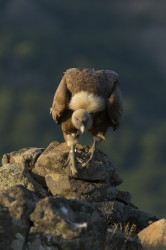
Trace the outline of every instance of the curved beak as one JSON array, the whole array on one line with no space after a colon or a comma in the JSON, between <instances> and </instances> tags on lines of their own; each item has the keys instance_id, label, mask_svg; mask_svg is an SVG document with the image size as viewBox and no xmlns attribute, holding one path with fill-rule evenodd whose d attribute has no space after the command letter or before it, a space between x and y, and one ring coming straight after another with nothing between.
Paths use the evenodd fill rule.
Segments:
<instances>
[{"instance_id":1,"label":"curved beak","mask_svg":"<svg viewBox=\"0 0 166 250\"><path fill-rule=\"evenodd\" d=\"M85 132L85 126L83 125L81 125L80 130L82 134Z\"/></svg>"}]
</instances>

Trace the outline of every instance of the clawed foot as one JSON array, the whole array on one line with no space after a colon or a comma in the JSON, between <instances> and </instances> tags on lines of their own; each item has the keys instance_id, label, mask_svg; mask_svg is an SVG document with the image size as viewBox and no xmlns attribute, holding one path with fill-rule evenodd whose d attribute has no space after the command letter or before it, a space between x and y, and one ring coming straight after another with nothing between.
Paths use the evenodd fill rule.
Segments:
<instances>
[{"instance_id":1,"label":"clawed foot","mask_svg":"<svg viewBox=\"0 0 166 250\"><path fill-rule=\"evenodd\" d=\"M90 153L90 157L88 161L85 163L89 164L90 161L93 160L96 150L95 148L91 147L89 151Z\"/></svg>"},{"instance_id":2,"label":"clawed foot","mask_svg":"<svg viewBox=\"0 0 166 250\"><path fill-rule=\"evenodd\" d=\"M90 153L90 157L86 164L89 164L90 161L93 160L95 153L97 149L97 145L100 141L100 138L98 138L94 136L93 139L93 143L89 151Z\"/></svg>"},{"instance_id":3,"label":"clawed foot","mask_svg":"<svg viewBox=\"0 0 166 250\"><path fill-rule=\"evenodd\" d=\"M87 160L87 164L93 159L95 154L96 148L96 142L95 139L89 151L90 153L90 157L88 161Z\"/></svg>"},{"instance_id":4,"label":"clawed foot","mask_svg":"<svg viewBox=\"0 0 166 250\"><path fill-rule=\"evenodd\" d=\"M67 161L66 162L62 167L62 168L66 168L69 163L70 165L70 167L73 175L77 173L77 170L75 156L75 151L74 147L71 147L71 149L68 155Z\"/></svg>"}]
</instances>

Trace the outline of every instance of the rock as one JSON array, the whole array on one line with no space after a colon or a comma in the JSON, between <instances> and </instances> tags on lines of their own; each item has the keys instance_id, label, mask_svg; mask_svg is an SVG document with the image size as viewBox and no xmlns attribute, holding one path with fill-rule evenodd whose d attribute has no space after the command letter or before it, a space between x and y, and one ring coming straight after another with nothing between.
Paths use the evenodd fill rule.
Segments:
<instances>
[{"instance_id":1,"label":"rock","mask_svg":"<svg viewBox=\"0 0 166 250\"><path fill-rule=\"evenodd\" d=\"M0 249L9 249L15 236L18 233L15 230L15 226L12 220L12 218L9 213L8 209L0 205ZM23 245L22 243L21 246Z\"/></svg>"},{"instance_id":2,"label":"rock","mask_svg":"<svg viewBox=\"0 0 166 250\"><path fill-rule=\"evenodd\" d=\"M31 176L27 167L24 163L18 163L14 162L16 163L10 164L9 163L4 165L0 168L0 189L1 191L6 189L9 187L16 185L22 185L26 187L30 190L36 192L42 196L46 196L47 194L46 190Z\"/></svg>"},{"instance_id":3,"label":"rock","mask_svg":"<svg viewBox=\"0 0 166 250\"><path fill-rule=\"evenodd\" d=\"M26 189L25 187L21 186L14 186L5 191L0 193L0 222L1 220L0 229L0 249L5 250L5 249L22 250L25 242L25 240L29 231L30 225L28 218L29 215L33 210L37 201L37 197L31 192Z\"/></svg>"},{"instance_id":4,"label":"rock","mask_svg":"<svg viewBox=\"0 0 166 250\"><path fill-rule=\"evenodd\" d=\"M61 245L61 249L72 249L70 250L80 249L84 250L89 249L100 250L104 249L105 235L106 229L106 225L104 221L97 210L91 205L85 201L67 200L63 198L59 197L49 197L39 201L34 211L30 216L33 225L30 230L30 237L32 242L33 235L37 233L41 233L46 235L49 234L53 237L49 238L53 241L54 236L54 242ZM30 240L29 238L27 244L30 245ZM41 240L39 240L39 241L41 245ZM41 237L38 235L39 239Z\"/></svg>"},{"instance_id":5,"label":"rock","mask_svg":"<svg viewBox=\"0 0 166 250\"><path fill-rule=\"evenodd\" d=\"M53 174L46 175L45 180L46 178L46 183L50 191L53 195L60 195L66 197L64 198L81 199L85 199L89 201L100 201L113 200L120 199L125 201L123 202L129 203L131 199L131 195L127 192L123 192L118 190L114 187L108 184L100 182L95 182L76 179L66 175L59 174L55 174L51 173Z\"/></svg>"},{"instance_id":6,"label":"rock","mask_svg":"<svg viewBox=\"0 0 166 250\"><path fill-rule=\"evenodd\" d=\"M105 201L103 202L92 202L92 204L96 206L99 209L106 220L108 225L110 224L119 223L125 224L130 223L131 225L135 224L137 229L136 231L137 233L141 230L149 225L149 222L153 222L158 220L159 219L155 216L140 210L137 207L130 203L128 204L126 204L122 201Z\"/></svg>"},{"instance_id":7,"label":"rock","mask_svg":"<svg viewBox=\"0 0 166 250\"><path fill-rule=\"evenodd\" d=\"M99 151L96 152L93 160L88 164L86 163L89 158L89 147L78 145L76 154L77 162L77 174L72 174L69 166L62 168L66 161L69 151L66 143L52 142L44 151L40 148L25 148L15 152L9 153L4 155L2 161L4 165L0 169L0 249L27 250L49 249L50 250L62 250L67 249L71 250L80 249L85 250L132 249L140 249L140 244L137 239L138 232L143 246L148 247L158 246L156 242L162 238L165 245L165 234L161 231L165 229L165 222L160 224L158 232L155 235L153 245L151 244L150 233L144 237L144 229L152 222L158 220L156 217L140 210L131 203L131 196L129 192L119 191L116 186L122 182L114 166L106 155ZM44 187L49 188L51 193L47 192ZM132 229L132 235L130 229L126 234L126 228ZM109 226L106 233L106 224Z\"/></svg>"},{"instance_id":8,"label":"rock","mask_svg":"<svg viewBox=\"0 0 166 250\"><path fill-rule=\"evenodd\" d=\"M21 185L15 185L17 186L13 186L4 191L0 193L0 205L1 205L8 208L9 211L11 216L18 220L27 219L27 215L29 215L33 210L38 199L35 193L31 192L23 186Z\"/></svg>"},{"instance_id":9,"label":"rock","mask_svg":"<svg viewBox=\"0 0 166 250\"><path fill-rule=\"evenodd\" d=\"M138 250L142 249L141 245L134 233L134 228L128 226L128 224L126 224L124 228L122 225L123 224L117 224L107 228L105 250L111 250L109 249L118 250L122 249L125 250L130 250L128 249L134 250Z\"/></svg>"},{"instance_id":10,"label":"rock","mask_svg":"<svg viewBox=\"0 0 166 250\"><path fill-rule=\"evenodd\" d=\"M4 154L2 160L2 164L4 165L9 163L10 164L17 163L21 163L26 164L31 168L33 167L37 159L44 150L43 148L38 148L32 147L34 148L24 148L17 151L16 151L9 153Z\"/></svg>"},{"instance_id":11,"label":"rock","mask_svg":"<svg viewBox=\"0 0 166 250\"><path fill-rule=\"evenodd\" d=\"M138 236L142 244L143 248L143 249L148 250L162 250L166 249L166 219L162 219L153 223L144 229L140 232L139 232Z\"/></svg>"},{"instance_id":12,"label":"rock","mask_svg":"<svg viewBox=\"0 0 166 250\"><path fill-rule=\"evenodd\" d=\"M64 249L71 250L69 249L73 250L77 249L72 248L73 246L72 242L68 243L66 243L64 242L62 246L61 242L58 242L58 241L55 237L49 234L35 233L28 235L26 243L23 250L58 250L66 250Z\"/></svg>"},{"instance_id":13,"label":"rock","mask_svg":"<svg viewBox=\"0 0 166 250\"><path fill-rule=\"evenodd\" d=\"M86 162L89 158L89 147L87 146L77 145L77 150L76 154L77 162L77 173L73 175L70 170L70 166L62 169L62 167L65 163L69 152L69 149L66 143L52 142L40 156L37 161L34 168L33 167L32 172L37 180L44 184L44 177L47 175L52 173L66 175L80 179L94 181L99 181L108 183L115 186L122 183L121 179L117 173L115 168L107 156L100 151L97 152L94 159L86 166Z\"/></svg>"},{"instance_id":14,"label":"rock","mask_svg":"<svg viewBox=\"0 0 166 250\"><path fill-rule=\"evenodd\" d=\"M88 249L97 250L104 250L106 227L106 223L94 206L85 201L68 200L61 197L49 197L39 200L35 194L22 186L13 186L13 187L0 194L0 217L1 221L0 230L0 249L27 250L50 249L54 250L57 249L84 250Z\"/></svg>"}]
</instances>

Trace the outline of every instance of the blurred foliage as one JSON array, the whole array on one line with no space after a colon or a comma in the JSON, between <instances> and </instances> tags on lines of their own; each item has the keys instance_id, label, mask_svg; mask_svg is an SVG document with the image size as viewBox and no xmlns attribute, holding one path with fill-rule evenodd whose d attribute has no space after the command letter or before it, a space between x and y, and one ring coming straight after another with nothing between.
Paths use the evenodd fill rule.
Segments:
<instances>
[{"instance_id":1,"label":"blurred foliage","mask_svg":"<svg viewBox=\"0 0 166 250\"><path fill-rule=\"evenodd\" d=\"M0 0L0 7L0 108L1 117L0 124L1 139L0 154L29 146L45 147L53 140L63 140L61 129L52 121L49 111L55 90L64 71L71 67L80 67L99 69L112 69L120 74L120 80L124 98L125 116L122 124L115 134L110 128L107 134L107 139L101 144L100 148L109 155L119 170L124 180L120 188L131 192L133 196L133 201L138 207L164 217L166 203L165 196L166 184L165 180L166 170L166 155L165 151L166 145L166 123L165 112L166 100L165 96L166 88L165 82L166 78L165 68L166 62L165 52L166 48L166 37L165 32L166 18L165 14L166 2L162 1L149 0L143 1L130 0L122 1L94 0L90 1L72 0L67 1L39 0L34 1L30 0ZM86 137L81 139L83 144L91 141Z\"/></svg>"}]
</instances>

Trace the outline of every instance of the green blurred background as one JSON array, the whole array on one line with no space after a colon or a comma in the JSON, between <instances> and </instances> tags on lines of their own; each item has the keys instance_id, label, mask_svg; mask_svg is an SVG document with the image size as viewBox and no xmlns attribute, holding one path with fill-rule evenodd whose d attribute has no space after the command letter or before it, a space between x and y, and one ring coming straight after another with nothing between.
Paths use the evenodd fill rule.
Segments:
<instances>
[{"instance_id":1,"label":"green blurred background","mask_svg":"<svg viewBox=\"0 0 166 250\"><path fill-rule=\"evenodd\" d=\"M119 0L113 1L101 0L0 0L0 112L1 116L0 123L1 140L0 147L0 155L29 146L46 147L53 140L63 141L61 130L52 120L49 111L55 90L65 70L71 67L81 67L99 69L111 69L119 73L125 108L125 114L123 122L116 132L109 130L107 134L107 139L102 144L100 148L109 155L119 170L124 182L119 188L131 192L133 197L132 201L140 208L161 217L165 216L166 198L166 115L165 111L166 103L166 13L166 2L161 0Z\"/></svg>"}]
</instances>

